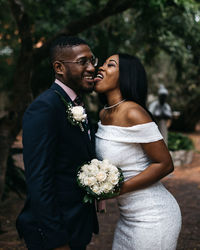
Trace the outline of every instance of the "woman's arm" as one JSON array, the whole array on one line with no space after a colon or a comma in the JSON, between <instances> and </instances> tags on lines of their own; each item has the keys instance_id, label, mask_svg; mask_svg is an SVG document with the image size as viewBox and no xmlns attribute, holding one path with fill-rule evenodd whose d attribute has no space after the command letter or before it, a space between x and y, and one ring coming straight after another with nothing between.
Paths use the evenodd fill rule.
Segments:
<instances>
[{"instance_id":1,"label":"woman's arm","mask_svg":"<svg viewBox=\"0 0 200 250\"><path fill-rule=\"evenodd\" d=\"M122 194L140 189L147 187L158 181L162 178L167 175L174 170L174 168L172 160L166 145L163 140L147 143L141 143L142 148L152 163L141 173L125 182L124 183L121 188L120 194ZM138 105L135 107L129 108L125 118L127 124L131 125L136 125L145 123L153 121L142 107Z\"/></svg>"},{"instance_id":2,"label":"woman's arm","mask_svg":"<svg viewBox=\"0 0 200 250\"><path fill-rule=\"evenodd\" d=\"M147 187L156 182L167 175L174 170L174 168L172 160L167 148L163 140L160 140L155 142L149 143L145 143L141 144L144 151L152 162L145 170L136 176L123 183L122 187L121 188L120 195L129 192L133 191Z\"/></svg>"}]
</instances>

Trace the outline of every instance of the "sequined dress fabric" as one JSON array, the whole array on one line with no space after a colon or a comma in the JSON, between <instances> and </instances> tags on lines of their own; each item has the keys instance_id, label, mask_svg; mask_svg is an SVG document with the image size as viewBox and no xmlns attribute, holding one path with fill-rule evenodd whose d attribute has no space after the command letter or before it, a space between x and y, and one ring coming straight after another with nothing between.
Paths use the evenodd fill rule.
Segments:
<instances>
[{"instance_id":1,"label":"sequined dress fabric","mask_svg":"<svg viewBox=\"0 0 200 250\"><path fill-rule=\"evenodd\" d=\"M163 185L160 181L146 188L125 194L118 197L117 200L120 212L120 216L115 231L112 250L175 250L181 226L181 214L180 209L175 199L167 189ZM110 125L102 125L100 121L98 124L98 130L96 134L96 149L98 160L107 159L113 164L121 168L126 180L138 174L148 167L150 161L140 145L142 143L154 142L162 139L162 135L160 133L156 124L152 122L137 125L130 127L122 127Z\"/></svg>"}]
</instances>

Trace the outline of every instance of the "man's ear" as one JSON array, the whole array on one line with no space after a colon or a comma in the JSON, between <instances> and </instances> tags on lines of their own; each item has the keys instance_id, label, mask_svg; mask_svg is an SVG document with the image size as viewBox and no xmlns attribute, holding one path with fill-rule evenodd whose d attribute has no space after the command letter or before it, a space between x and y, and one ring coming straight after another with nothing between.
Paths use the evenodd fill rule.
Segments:
<instances>
[{"instance_id":1,"label":"man's ear","mask_svg":"<svg viewBox=\"0 0 200 250\"><path fill-rule=\"evenodd\" d=\"M53 66L55 73L59 75L63 75L64 71L64 67L62 63L58 61L55 61L53 64Z\"/></svg>"}]
</instances>

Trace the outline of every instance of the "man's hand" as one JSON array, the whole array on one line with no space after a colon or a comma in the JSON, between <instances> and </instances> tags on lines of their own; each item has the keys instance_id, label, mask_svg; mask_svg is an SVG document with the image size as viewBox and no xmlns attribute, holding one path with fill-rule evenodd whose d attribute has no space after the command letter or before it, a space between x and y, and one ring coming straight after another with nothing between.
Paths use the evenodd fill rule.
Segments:
<instances>
[{"instance_id":1,"label":"man's hand","mask_svg":"<svg viewBox=\"0 0 200 250\"><path fill-rule=\"evenodd\" d=\"M63 246L57 248L52 249L54 250L70 250L70 247L67 245Z\"/></svg>"}]
</instances>

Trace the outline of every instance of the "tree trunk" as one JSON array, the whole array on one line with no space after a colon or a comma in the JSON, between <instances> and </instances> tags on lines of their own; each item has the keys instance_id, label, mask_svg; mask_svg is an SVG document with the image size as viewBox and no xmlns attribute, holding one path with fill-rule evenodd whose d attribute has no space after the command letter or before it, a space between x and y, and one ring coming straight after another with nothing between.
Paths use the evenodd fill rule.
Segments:
<instances>
[{"instance_id":1,"label":"tree trunk","mask_svg":"<svg viewBox=\"0 0 200 250\"><path fill-rule=\"evenodd\" d=\"M11 144L11 142L9 140L8 130L5 129L4 131L3 128L0 132L0 200L1 200L4 189L5 177L7 165L7 159L8 157Z\"/></svg>"},{"instance_id":2,"label":"tree trunk","mask_svg":"<svg viewBox=\"0 0 200 250\"><path fill-rule=\"evenodd\" d=\"M30 88L30 83L32 72L32 59L31 61L32 56L30 52L24 53L20 55L17 66L13 81L14 86L11 94L10 95L10 105L6 116L3 117L0 121L0 201L4 190L5 177L7 165L7 161L10 149L17 135L20 131L22 123L23 114L26 108L31 101L32 100L32 96Z\"/></svg>"},{"instance_id":3,"label":"tree trunk","mask_svg":"<svg viewBox=\"0 0 200 250\"><path fill-rule=\"evenodd\" d=\"M0 119L0 153L0 201L2 197L4 186L7 161L9 150L21 128L23 114L26 108L32 99L32 96L30 88L30 82L33 69L35 64L47 57L49 48L52 41L54 39L61 34L74 35L90 27L95 24L99 23L108 17L121 12L133 6L133 0L109 0L103 9L94 14L93 12L89 15L79 19L78 21L74 21L67 25L64 29L59 31L55 36L50 38L40 49L33 49L33 35L31 32L32 29L29 23L29 19L21 0L9 0L10 8L15 19L19 30L19 35L21 39L21 51L13 81L14 86L10 98L10 105L7 116Z\"/></svg>"}]
</instances>

